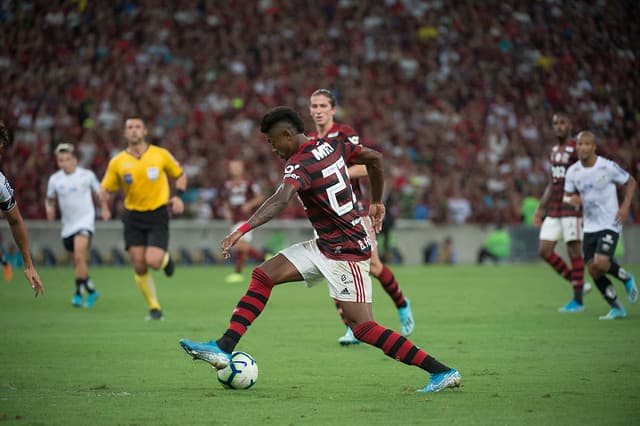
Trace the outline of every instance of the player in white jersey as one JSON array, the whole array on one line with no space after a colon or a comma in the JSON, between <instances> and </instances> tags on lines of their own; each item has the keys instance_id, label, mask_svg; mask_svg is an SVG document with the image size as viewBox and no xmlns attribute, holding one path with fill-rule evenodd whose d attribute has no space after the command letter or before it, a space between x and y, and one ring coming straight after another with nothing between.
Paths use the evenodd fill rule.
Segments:
<instances>
[{"instance_id":1,"label":"player in white jersey","mask_svg":"<svg viewBox=\"0 0 640 426\"><path fill-rule=\"evenodd\" d=\"M96 176L92 171L78 166L73 145L66 143L60 143L55 150L57 164L60 170L49 177L45 205L47 218L53 221L56 217L56 204L60 211L62 224L61 234L63 245L70 255L74 266L76 291L72 299L72 305L76 307L83 307L83 290L87 291L87 299L84 306L92 308L98 295L89 276L88 265L88 254L92 236L95 231L95 222L94 193L98 197L100 186Z\"/></svg>"},{"instance_id":2,"label":"player in white jersey","mask_svg":"<svg viewBox=\"0 0 640 426\"><path fill-rule=\"evenodd\" d=\"M611 261L614 254L623 222L627 219L636 184L635 179L615 162L600 156L596 155L596 138L592 132L584 131L579 133L577 140L578 161L568 168L565 178L565 191L564 200L570 204L583 207L583 228L584 232L583 245L584 258L589 272L602 295L611 307L610 311L599 319L609 320L626 317L626 311L618 299L611 282L606 276L607 272L624 282L630 302L635 303L638 298L638 289L634 277ZM624 198L619 205L616 184L624 187Z\"/></svg>"},{"instance_id":3,"label":"player in white jersey","mask_svg":"<svg viewBox=\"0 0 640 426\"><path fill-rule=\"evenodd\" d=\"M36 297L41 293L44 294L44 288L40 278L33 264L30 252L29 241L27 231L22 217L14 196L14 192L10 184L4 175L0 171L0 209L8 221L13 238L23 257L26 278L34 292ZM3 123L0 120L0 154L4 147L10 144L8 132Z\"/></svg>"}]
</instances>

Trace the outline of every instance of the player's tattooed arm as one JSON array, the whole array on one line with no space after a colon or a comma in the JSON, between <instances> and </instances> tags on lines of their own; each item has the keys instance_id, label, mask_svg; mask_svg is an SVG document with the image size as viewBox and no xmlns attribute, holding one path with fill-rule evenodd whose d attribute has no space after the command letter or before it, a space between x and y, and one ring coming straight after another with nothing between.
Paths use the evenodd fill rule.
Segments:
<instances>
[{"instance_id":1,"label":"player's tattooed arm","mask_svg":"<svg viewBox=\"0 0 640 426\"><path fill-rule=\"evenodd\" d=\"M230 250L242 236L248 230L259 226L278 216L287 206L290 200L296 192L295 187L289 183L282 183L273 195L267 199L249 219L248 221L225 237L221 242L222 255L226 259L231 258ZM248 225L247 230L241 228Z\"/></svg>"},{"instance_id":2,"label":"player's tattooed arm","mask_svg":"<svg viewBox=\"0 0 640 426\"><path fill-rule=\"evenodd\" d=\"M257 227L265 223L278 216L288 205L291 199L296 193L296 189L291 183L282 183L277 189L275 193L265 201L249 219L248 222L252 229Z\"/></svg>"}]
</instances>

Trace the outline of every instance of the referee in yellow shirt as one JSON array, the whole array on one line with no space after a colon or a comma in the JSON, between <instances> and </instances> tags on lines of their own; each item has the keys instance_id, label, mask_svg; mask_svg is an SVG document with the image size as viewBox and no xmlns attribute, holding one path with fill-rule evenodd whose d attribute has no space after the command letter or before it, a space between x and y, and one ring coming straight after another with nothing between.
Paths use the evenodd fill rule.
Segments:
<instances>
[{"instance_id":1,"label":"referee in yellow shirt","mask_svg":"<svg viewBox=\"0 0 640 426\"><path fill-rule=\"evenodd\" d=\"M173 275L174 265L168 250L170 211L174 216L183 213L184 205L180 196L186 190L187 179L181 166L168 150L146 142L147 129L142 118L134 117L126 120L124 134L128 147L111 159L101 185L101 195L107 205L112 194L122 188L125 195L125 210L123 217L125 245L133 263L136 283L143 295L149 307L149 314L145 319L154 320L164 319L158 299L154 283L148 269L163 269L167 276ZM170 197L170 189L168 177L175 179L176 194ZM102 216L105 221L111 219L111 212L107 209L102 209Z\"/></svg>"}]
</instances>

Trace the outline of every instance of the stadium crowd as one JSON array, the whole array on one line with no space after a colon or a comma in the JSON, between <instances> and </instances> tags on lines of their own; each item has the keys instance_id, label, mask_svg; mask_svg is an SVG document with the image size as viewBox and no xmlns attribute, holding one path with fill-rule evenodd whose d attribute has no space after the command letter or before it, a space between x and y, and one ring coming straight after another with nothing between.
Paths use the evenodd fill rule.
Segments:
<instances>
[{"instance_id":1,"label":"stadium crowd","mask_svg":"<svg viewBox=\"0 0 640 426\"><path fill-rule=\"evenodd\" d=\"M110 2L25 0L0 2L0 78L0 115L13 130L15 142L1 166L16 188L24 217L45 218L44 201L47 178L56 168L52 151L61 140L76 144L81 162L101 178L111 157L125 146L122 136L124 118L140 114L149 124L149 140L170 150L185 167L191 189L184 196L190 216L206 219L223 217L218 195L229 159L244 159L249 172L269 195L282 178L273 164L278 160L260 133L256 122L268 108L284 104L297 108L307 117L309 95L317 88L329 88L340 101L337 119L359 130L361 143L384 152L395 214L400 217L426 219L436 222L519 222L524 197L541 195L548 178L547 154L554 141L550 120L554 110L565 110L572 116L575 130L589 128L596 132L638 180L640 176L640 94L639 67L640 11L634 1L488 0L484 1L398 0L363 2L352 0L283 0L219 1L122 0ZM638 196L632 210L634 222L640 222ZM299 207L289 209L288 217L304 217Z\"/></svg>"}]
</instances>

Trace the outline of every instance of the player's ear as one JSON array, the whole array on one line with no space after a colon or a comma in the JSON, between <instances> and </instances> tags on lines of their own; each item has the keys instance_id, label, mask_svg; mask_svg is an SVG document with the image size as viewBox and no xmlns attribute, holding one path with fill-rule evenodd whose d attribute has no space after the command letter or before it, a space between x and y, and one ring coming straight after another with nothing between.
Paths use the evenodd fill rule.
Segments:
<instances>
[{"instance_id":1,"label":"player's ear","mask_svg":"<svg viewBox=\"0 0 640 426\"><path fill-rule=\"evenodd\" d=\"M295 133L292 128L288 127L284 127L283 126L281 135L289 138L293 138L295 135Z\"/></svg>"}]
</instances>

